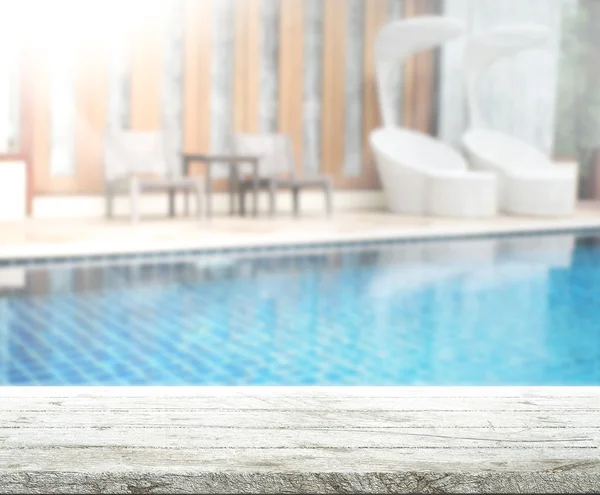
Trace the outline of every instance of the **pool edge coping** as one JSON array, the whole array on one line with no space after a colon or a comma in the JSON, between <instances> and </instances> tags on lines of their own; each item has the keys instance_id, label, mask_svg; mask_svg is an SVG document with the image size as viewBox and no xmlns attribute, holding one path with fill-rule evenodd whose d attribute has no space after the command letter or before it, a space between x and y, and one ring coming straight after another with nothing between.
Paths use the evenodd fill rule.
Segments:
<instances>
[{"instance_id":1,"label":"pool edge coping","mask_svg":"<svg viewBox=\"0 0 600 495\"><path fill-rule=\"evenodd\" d=\"M432 228L429 232L419 231L394 232L344 235L321 238L296 238L240 239L233 242L223 242L212 245L199 245L198 241L181 243L171 242L166 243L156 242L134 245L122 246L116 249L106 249L93 242L85 245L58 246L51 244L45 244L32 249L19 252L4 252L0 248L0 268L43 266L70 263L90 263L106 261L152 260L157 261L184 256L237 255L276 253L292 253L310 249L339 249L356 246L369 246L450 240L533 236L537 235L568 234L580 235L600 232L600 219L593 222L586 222L569 225L547 225L474 228Z\"/></svg>"}]
</instances>

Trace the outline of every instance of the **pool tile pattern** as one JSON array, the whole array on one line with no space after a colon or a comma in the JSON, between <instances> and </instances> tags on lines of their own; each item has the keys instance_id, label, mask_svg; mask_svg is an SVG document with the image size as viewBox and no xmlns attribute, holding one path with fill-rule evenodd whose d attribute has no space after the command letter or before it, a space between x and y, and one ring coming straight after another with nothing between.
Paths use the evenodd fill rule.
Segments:
<instances>
[{"instance_id":1,"label":"pool tile pattern","mask_svg":"<svg viewBox=\"0 0 600 495\"><path fill-rule=\"evenodd\" d=\"M129 264L88 263L59 266L28 266L25 287L0 292L0 384L41 385L569 385L600 384L600 324L595 314L600 302L600 240L591 236L552 235L384 244L320 250L228 254L162 259L145 258Z\"/></svg>"}]
</instances>

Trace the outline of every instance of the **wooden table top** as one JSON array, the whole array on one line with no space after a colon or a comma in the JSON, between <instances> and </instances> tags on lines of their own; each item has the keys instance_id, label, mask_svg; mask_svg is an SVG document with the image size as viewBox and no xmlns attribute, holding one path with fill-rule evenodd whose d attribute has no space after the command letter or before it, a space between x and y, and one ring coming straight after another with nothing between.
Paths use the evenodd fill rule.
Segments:
<instances>
[{"instance_id":1,"label":"wooden table top","mask_svg":"<svg viewBox=\"0 0 600 495\"><path fill-rule=\"evenodd\" d=\"M0 387L0 493L150 493L341 493L503 493L510 492L547 493L597 491L600 487L600 387L548 387L530 388L508 387L253 387Z\"/></svg>"}]
</instances>

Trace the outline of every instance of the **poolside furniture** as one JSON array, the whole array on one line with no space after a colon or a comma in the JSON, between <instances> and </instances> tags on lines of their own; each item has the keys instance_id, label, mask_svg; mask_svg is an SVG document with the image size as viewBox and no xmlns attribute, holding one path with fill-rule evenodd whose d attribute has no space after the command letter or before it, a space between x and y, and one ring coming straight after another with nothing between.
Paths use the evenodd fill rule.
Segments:
<instances>
[{"instance_id":1,"label":"poolside furniture","mask_svg":"<svg viewBox=\"0 0 600 495\"><path fill-rule=\"evenodd\" d=\"M382 28L377 37L375 45L375 57L378 97L383 126L371 132L370 141L389 210L398 213L452 217L489 217L497 214L497 186L494 174L487 172L475 172L469 171L467 162L455 149L436 139L423 133L399 127L393 91L398 90L392 84L392 71L408 57L419 51L429 49L460 35L464 29L463 23L456 19L438 16L422 16L393 22Z\"/></svg>"},{"instance_id":2,"label":"poolside furniture","mask_svg":"<svg viewBox=\"0 0 600 495\"><path fill-rule=\"evenodd\" d=\"M120 194L129 194L131 199L131 221L136 224L139 219L139 203L141 193L145 191L166 191L169 196L169 216L174 216L175 212L174 200L176 191L194 192L197 200L197 215L201 216L201 200L204 187L203 179L195 177L185 177L176 171L173 166L174 160L168 155L172 151L169 145L169 136L159 131L118 131L105 134L103 152L105 179L106 214L109 219L113 216L113 204L114 196Z\"/></svg>"},{"instance_id":3,"label":"poolside furniture","mask_svg":"<svg viewBox=\"0 0 600 495\"><path fill-rule=\"evenodd\" d=\"M244 154L245 155L223 154L193 153L182 153L183 168L185 175L189 175L189 170L191 162L203 164L206 168L205 181L207 206L206 207L206 214L208 218L212 217L212 170L213 166L221 167L225 163L229 168L229 172L230 214L236 214L236 200L239 196L240 168L244 168L246 173L249 165L251 177L258 177L258 168L261 157L260 155ZM255 196L254 201L257 202Z\"/></svg>"},{"instance_id":4,"label":"poolside furniture","mask_svg":"<svg viewBox=\"0 0 600 495\"><path fill-rule=\"evenodd\" d=\"M295 165L293 155L291 138L284 134L259 134L237 133L234 137L234 148L237 154L249 154L260 155L261 159L258 166L258 174L250 178L240 177L239 190L242 214L245 210L245 193L251 189L254 195L253 211L256 216L257 208L256 193L258 189L267 189L269 193L269 215L274 216L276 208L276 194L279 189L290 189L292 193L294 214L298 217L300 208L300 192L307 188L319 188L323 190L325 197L325 207L328 215L332 214L332 194L333 186L331 178L326 176L296 177L295 172Z\"/></svg>"},{"instance_id":5,"label":"poolside furniture","mask_svg":"<svg viewBox=\"0 0 600 495\"><path fill-rule=\"evenodd\" d=\"M466 161L456 150L433 138L421 133L404 129L389 127L374 130L370 135L370 143L374 153L389 210L396 213L450 217L489 217L497 214L497 183L493 173L469 171Z\"/></svg>"},{"instance_id":6,"label":"poolside furniture","mask_svg":"<svg viewBox=\"0 0 600 495\"><path fill-rule=\"evenodd\" d=\"M494 172L499 179L499 209L507 214L541 216L568 216L574 213L577 195L577 171L575 167L555 165L549 156L523 140L489 128L484 121L477 100L480 81L486 70L495 62L529 48L539 47L546 43L552 33L548 28L535 24L525 23L498 27L492 31L475 36L469 42L467 46L466 62L467 97L470 125L461 140L472 169Z\"/></svg>"}]
</instances>

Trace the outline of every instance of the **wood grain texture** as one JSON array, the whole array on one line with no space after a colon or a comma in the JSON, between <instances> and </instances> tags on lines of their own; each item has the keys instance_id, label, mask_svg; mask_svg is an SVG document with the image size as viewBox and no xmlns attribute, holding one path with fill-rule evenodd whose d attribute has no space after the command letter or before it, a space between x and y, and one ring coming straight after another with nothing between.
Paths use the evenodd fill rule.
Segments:
<instances>
[{"instance_id":1,"label":"wood grain texture","mask_svg":"<svg viewBox=\"0 0 600 495\"><path fill-rule=\"evenodd\" d=\"M108 95L108 63L107 54L100 43L93 40L83 40L77 52L76 71L76 108L75 155L77 192L92 193L101 193L104 188L102 153L103 136L107 123Z\"/></svg>"},{"instance_id":2,"label":"wood grain texture","mask_svg":"<svg viewBox=\"0 0 600 495\"><path fill-rule=\"evenodd\" d=\"M402 110L403 126L429 134L433 129L433 123L431 118L433 105L435 97L434 92L434 82L436 61L435 50L429 50L414 55L406 60L403 71L403 90L402 99L404 103ZM406 18L424 15L433 15L438 13L439 7L437 0L405 0L404 9L404 14Z\"/></svg>"},{"instance_id":3,"label":"wood grain texture","mask_svg":"<svg viewBox=\"0 0 600 495\"><path fill-rule=\"evenodd\" d=\"M235 30L234 57L235 61L234 72L234 131L239 132L256 132L258 127L259 77L259 64L260 0L236 0L235 5Z\"/></svg>"},{"instance_id":4,"label":"wood grain texture","mask_svg":"<svg viewBox=\"0 0 600 495\"><path fill-rule=\"evenodd\" d=\"M21 111L20 134L20 153L25 161L27 168L26 214L31 217L33 209L34 181L34 175L36 171L33 165L33 156L35 145L34 141L35 103L35 63L33 47L31 40L26 40L23 44L21 48L20 83L21 91L21 100L20 107Z\"/></svg>"},{"instance_id":5,"label":"wood grain texture","mask_svg":"<svg viewBox=\"0 0 600 495\"><path fill-rule=\"evenodd\" d=\"M433 92L434 86L436 55L436 50L429 50L425 52L417 55L416 82L416 128L422 132L430 134L433 130L434 119L432 117L432 110L435 97ZM437 13L436 0L422 0L419 5L419 15L433 15Z\"/></svg>"},{"instance_id":6,"label":"wood grain texture","mask_svg":"<svg viewBox=\"0 0 600 495\"><path fill-rule=\"evenodd\" d=\"M279 132L290 135L293 143L296 168L296 173L300 174L302 170L303 122L302 108L303 104L303 81L301 76L304 65L304 0L281 0L280 29L279 74L279 87L278 120Z\"/></svg>"},{"instance_id":7,"label":"wood grain texture","mask_svg":"<svg viewBox=\"0 0 600 495\"><path fill-rule=\"evenodd\" d=\"M322 164L321 169L323 174L333 176L336 185L342 175L344 154L345 102L345 72L347 24L348 7L347 0L329 0L323 3L323 55L322 120L321 140L322 144Z\"/></svg>"},{"instance_id":8,"label":"wood grain texture","mask_svg":"<svg viewBox=\"0 0 600 495\"><path fill-rule=\"evenodd\" d=\"M159 12L154 9L148 9L145 15L139 17L132 29L131 86L131 130L158 130L161 125L161 97L163 70L163 43L164 21Z\"/></svg>"},{"instance_id":9,"label":"wood grain texture","mask_svg":"<svg viewBox=\"0 0 600 495\"><path fill-rule=\"evenodd\" d=\"M247 132L258 132L259 107L259 75L260 51L259 47L260 39L260 16L261 0L244 0L247 2L246 19L246 37L244 55L246 59L245 70L245 115L244 130Z\"/></svg>"},{"instance_id":10,"label":"wood grain texture","mask_svg":"<svg viewBox=\"0 0 600 495\"><path fill-rule=\"evenodd\" d=\"M151 491L159 487L161 493L282 493L322 493L336 487L363 493L434 493L593 492L600 481L600 430L595 420L599 413L600 387L252 387L0 387L0 410L4 420L0 426L0 493L58 492L125 493Z\"/></svg>"},{"instance_id":11,"label":"wood grain texture","mask_svg":"<svg viewBox=\"0 0 600 495\"><path fill-rule=\"evenodd\" d=\"M50 93L51 85L49 53L39 42L32 45L32 54L33 66L31 72L33 76L33 100L35 104L32 123L34 148L32 154L32 161L35 169L34 180L34 194L68 191L74 190L75 182L74 178L52 180L50 172L50 138L51 134L50 119Z\"/></svg>"},{"instance_id":12,"label":"wood grain texture","mask_svg":"<svg viewBox=\"0 0 600 495\"><path fill-rule=\"evenodd\" d=\"M246 32L247 0L236 0L234 4L234 85L233 95L234 105L233 125L236 132L243 132L245 125L245 100L246 94L245 87L246 63L245 52Z\"/></svg>"},{"instance_id":13,"label":"wood grain texture","mask_svg":"<svg viewBox=\"0 0 600 495\"><path fill-rule=\"evenodd\" d=\"M369 141L369 135L371 131L380 125L379 105L377 97L375 74L374 45L376 37L381 27L386 24L388 4L386 0L372 0L365 3L364 66L363 120L363 165L361 185L365 188L372 189L380 186Z\"/></svg>"},{"instance_id":14,"label":"wood grain texture","mask_svg":"<svg viewBox=\"0 0 600 495\"><path fill-rule=\"evenodd\" d=\"M414 112L416 87L415 75L417 67L417 60L415 56L410 56L404 63L402 79L403 79L402 94L402 100L404 103L402 107L402 126L410 128L414 127L415 123ZM418 15L418 0L404 0L404 18L410 18Z\"/></svg>"},{"instance_id":15,"label":"wood grain texture","mask_svg":"<svg viewBox=\"0 0 600 495\"><path fill-rule=\"evenodd\" d=\"M183 120L183 143L184 151L188 153L210 152L210 124L211 78L209 77L212 60L211 40L212 32L212 0L199 1L195 0L185 0L184 7L184 43ZM197 172L198 168L192 167L192 172Z\"/></svg>"}]
</instances>

